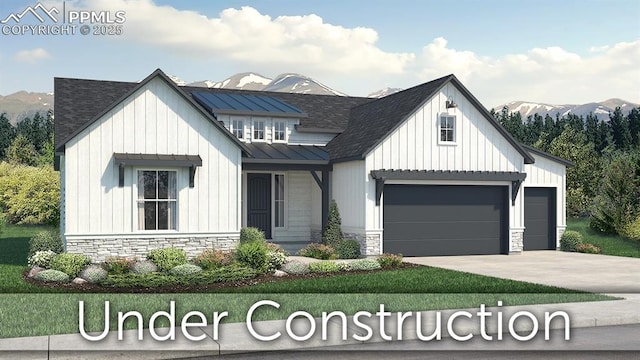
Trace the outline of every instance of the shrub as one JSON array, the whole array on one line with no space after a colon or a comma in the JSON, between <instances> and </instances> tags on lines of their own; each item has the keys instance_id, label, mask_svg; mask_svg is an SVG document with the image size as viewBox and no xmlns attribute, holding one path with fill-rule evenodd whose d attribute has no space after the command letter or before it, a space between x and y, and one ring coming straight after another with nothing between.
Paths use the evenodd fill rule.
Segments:
<instances>
[{"instance_id":1,"label":"shrub","mask_svg":"<svg viewBox=\"0 0 640 360\"><path fill-rule=\"evenodd\" d=\"M242 228L240 234L240 244L258 241L265 241L265 236L263 232L257 228L253 227L249 227L245 228Z\"/></svg>"},{"instance_id":2,"label":"shrub","mask_svg":"<svg viewBox=\"0 0 640 360\"><path fill-rule=\"evenodd\" d=\"M70 278L66 273L57 270L49 269L37 273L34 279L46 282L68 282Z\"/></svg>"},{"instance_id":3,"label":"shrub","mask_svg":"<svg viewBox=\"0 0 640 360\"><path fill-rule=\"evenodd\" d=\"M63 246L61 238L59 232L51 230L53 231L41 231L37 233L30 239L29 244L29 257L33 256L36 252L41 251L52 251L56 253L63 253Z\"/></svg>"},{"instance_id":4,"label":"shrub","mask_svg":"<svg viewBox=\"0 0 640 360\"><path fill-rule=\"evenodd\" d=\"M251 242L246 242L239 245L236 250L236 258L239 262L248 266L260 273L264 273L268 271L269 267L269 258L267 253L268 251L266 242L262 241L255 241Z\"/></svg>"},{"instance_id":5,"label":"shrub","mask_svg":"<svg viewBox=\"0 0 640 360\"><path fill-rule=\"evenodd\" d=\"M351 269L350 263L346 262L339 262L337 263L338 265L339 271L350 271Z\"/></svg>"},{"instance_id":6,"label":"shrub","mask_svg":"<svg viewBox=\"0 0 640 360\"><path fill-rule=\"evenodd\" d=\"M134 274L118 275L109 275L102 285L112 287L163 287L181 285L187 286L196 285L203 285L221 282L235 281L253 278L257 275L255 270L244 266L240 266L232 265L211 270L203 271L191 275L177 276L165 273Z\"/></svg>"},{"instance_id":7,"label":"shrub","mask_svg":"<svg viewBox=\"0 0 640 360\"><path fill-rule=\"evenodd\" d=\"M95 265L92 265L87 267L80 273L80 277L90 283L99 283L106 279L108 274L107 270L99 266Z\"/></svg>"},{"instance_id":8,"label":"shrub","mask_svg":"<svg viewBox=\"0 0 640 360\"><path fill-rule=\"evenodd\" d=\"M194 259L194 263L204 269L209 270L229 265L233 262L234 258L233 253L227 251L212 249L205 249Z\"/></svg>"},{"instance_id":9,"label":"shrub","mask_svg":"<svg viewBox=\"0 0 640 360\"><path fill-rule=\"evenodd\" d=\"M186 254L184 250L176 248L162 248L160 249L156 249L149 251L147 255L147 259L152 262L157 266L159 271L168 271L175 267L184 264L188 263Z\"/></svg>"},{"instance_id":10,"label":"shrub","mask_svg":"<svg viewBox=\"0 0 640 360\"><path fill-rule=\"evenodd\" d=\"M337 259L338 257L336 253L334 248L330 246L316 243L311 243L299 251L297 255L302 256L309 257L317 259L326 260Z\"/></svg>"},{"instance_id":11,"label":"shrub","mask_svg":"<svg viewBox=\"0 0 640 360\"><path fill-rule=\"evenodd\" d=\"M567 230L563 234L560 240L560 247L562 251L571 252L576 252L579 245L582 244L582 236L578 231Z\"/></svg>"},{"instance_id":12,"label":"shrub","mask_svg":"<svg viewBox=\"0 0 640 360\"><path fill-rule=\"evenodd\" d=\"M34 266L38 266L46 269L50 268L51 261L53 257L57 255L56 253L50 250L44 251L38 251L32 256L28 260L28 265L33 267Z\"/></svg>"},{"instance_id":13,"label":"shrub","mask_svg":"<svg viewBox=\"0 0 640 360\"><path fill-rule=\"evenodd\" d=\"M319 262L309 263L309 271L312 273L327 273L336 272L340 271L340 268L336 262L330 261L323 261Z\"/></svg>"},{"instance_id":14,"label":"shrub","mask_svg":"<svg viewBox=\"0 0 640 360\"><path fill-rule=\"evenodd\" d=\"M131 272L134 274L142 275L157 272L158 270L157 266L153 263L149 261L138 261L134 263L133 263L131 267Z\"/></svg>"},{"instance_id":15,"label":"shrub","mask_svg":"<svg viewBox=\"0 0 640 360\"><path fill-rule=\"evenodd\" d=\"M621 235L632 240L640 241L640 216L638 216L635 220L629 223L624 227L622 232Z\"/></svg>"},{"instance_id":16,"label":"shrub","mask_svg":"<svg viewBox=\"0 0 640 360\"><path fill-rule=\"evenodd\" d=\"M283 264L287 261L287 254L285 250L279 245L274 243L266 243L267 249L267 253L269 264L268 272L269 271L271 272L281 268Z\"/></svg>"},{"instance_id":17,"label":"shrub","mask_svg":"<svg viewBox=\"0 0 640 360\"><path fill-rule=\"evenodd\" d=\"M329 246L336 247L343 239L343 235L341 227L341 219L338 207L336 202L332 199L330 206L328 215L327 224L324 230L322 237L322 243Z\"/></svg>"},{"instance_id":18,"label":"shrub","mask_svg":"<svg viewBox=\"0 0 640 360\"><path fill-rule=\"evenodd\" d=\"M379 262L373 259L362 259L350 263L350 269L354 271L363 270L376 270L381 269L381 266Z\"/></svg>"},{"instance_id":19,"label":"shrub","mask_svg":"<svg viewBox=\"0 0 640 360\"><path fill-rule=\"evenodd\" d=\"M47 224L58 225L60 217L60 175L51 166L41 167L35 167L19 165L7 165L8 169L6 175L0 176L0 207L6 210L7 222L15 224Z\"/></svg>"},{"instance_id":20,"label":"shrub","mask_svg":"<svg viewBox=\"0 0 640 360\"><path fill-rule=\"evenodd\" d=\"M377 260L381 267L382 268L384 269L393 268L401 267L403 258L401 254L395 254L385 253L379 256L378 256L376 260Z\"/></svg>"},{"instance_id":21,"label":"shrub","mask_svg":"<svg viewBox=\"0 0 640 360\"><path fill-rule=\"evenodd\" d=\"M297 261L291 261L282 265L281 270L289 274L296 275L301 275L309 273L309 266L308 264Z\"/></svg>"},{"instance_id":22,"label":"shrub","mask_svg":"<svg viewBox=\"0 0 640 360\"><path fill-rule=\"evenodd\" d=\"M128 259L124 257L118 256L110 256L105 259L103 266L106 271L110 274L124 274L130 272L131 268L135 260Z\"/></svg>"},{"instance_id":23,"label":"shrub","mask_svg":"<svg viewBox=\"0 0 640 360\"><path fill-rule=\"evenodd\" d=\"M51 269L61 271L73 278L77 277L80 272L88 265L92 263L88 256L80 254L64 253L55 255L51 261L50 267Z\"/></svg>"},{"instance_id":24,"label":"shrub","mask_svg":"<svg viewBox=\"0 0 640 360\"><path fill-rule=\"evenodd\" d=\"M583 243L578 245L576 249L578 251L576 252L584 253L597 254L601 253L601 249L595 245L586 243Z\"/></svg>"},{"instance_id":25,"label":"shrub","mask_svg":"<svg viewBox=\"0 0 640 360\"><path fill-rule=\"evenodd\" d=\"M340 259L355 259L359 258L361 254L360 249L360 245L357 240L349 239L344 239L338 243L335 249Z\"/></svg>"},{"instance_id":26,"label":"shrub","mask_svg":"<svg viewBox=\"0 0 640 360\"><path fill-rule=\"evenodd\" d=\"M202 268L196 265L190 264L183 264L175 267L170 270L169 273L174 276L184 276L196 274L202 272Z\"/></svg>"}]
</instances>

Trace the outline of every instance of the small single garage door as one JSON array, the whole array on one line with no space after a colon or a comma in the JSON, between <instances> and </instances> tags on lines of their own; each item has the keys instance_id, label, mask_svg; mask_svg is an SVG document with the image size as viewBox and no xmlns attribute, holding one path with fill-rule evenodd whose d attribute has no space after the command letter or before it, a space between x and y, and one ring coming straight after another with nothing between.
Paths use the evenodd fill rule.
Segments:
<instances>
[{"instance_id":1,"label":"small single garage door","mask_svg":"<svg viewBox=\"0 0 640 360\"><path fill-rule=\"evenodd\" d=\"M524 215L525 221L524 244L524 250L556 250L556 216L555 205L556 201L555 188L524 188L525 213Z\"/></svg>"},{"instance_id":2,"label":"small single garage door","mask_svg":"<svg viewBox=\"0 0 640 360\"><path fill-rule=\"evenodd\" d=\"M409 256L469 255L474 254L499 254L507 252L508 217L507 194L508 188L504 186L438 186L416 185L384 185L384 237L384 252L399 253Z\"/></svg>"}]
</instances>

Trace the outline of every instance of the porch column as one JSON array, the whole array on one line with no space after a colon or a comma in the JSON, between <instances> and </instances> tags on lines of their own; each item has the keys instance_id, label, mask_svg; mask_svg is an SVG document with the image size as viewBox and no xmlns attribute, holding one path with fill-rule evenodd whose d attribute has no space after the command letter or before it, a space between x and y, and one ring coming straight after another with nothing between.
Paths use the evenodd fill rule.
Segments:
<instances>
[{"instance_id":1,"label":"porch column","mask_svg":"<svg viewBox=\"0 0 640 360\"><path fill-rule=\"evenodd\" d=\"M322 231L323 233L327 225L328 220L329 204L329 171L326 169L322 169L322 183L321 187L322 197Z\"/></svg>"}]
</instances>

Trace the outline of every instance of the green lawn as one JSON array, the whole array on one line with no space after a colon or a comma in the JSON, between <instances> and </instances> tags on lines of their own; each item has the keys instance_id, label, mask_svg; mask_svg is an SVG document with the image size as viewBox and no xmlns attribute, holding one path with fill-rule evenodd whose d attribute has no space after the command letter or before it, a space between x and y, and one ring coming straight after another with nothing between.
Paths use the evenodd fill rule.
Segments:
<instances>
[{"instance_id":1,"label":"green lawn","mask_svg":"<svg viewBox=\"0 0 640 360\"><path fill-rule=\"evenodd\" d=\"M199 311L207 315L209 322L214 311L228 311L229 315L224 322L244 322L247 309L257 301L267 299L279 302L283 307L261 309L252 320L283 319L296 310L304 310L319 317L323 311L339 310L351 315L358 311L376 312L381 303L390 311L405 311L466 308L478 308L480 304L495 306L498 301L503 301L504 306L531 304L610 300L610 297L541 285L501 279L431 267L412 268L364 274L348 274L310 279L287 280L248 287L217 290L213 293L191 294L95 294L75 293L51 294L63 290L42 288L30 285L23 281L21 276L26 267L26 255L28 251L28 239L36 232L46 228L8 226L0 238L0 337L35 336L78 332L78 302L85 301L87 330L101 330L103 325L103 308L106 300L111 304L111 329L117 329L117 311L139 311L148 320L149 315L160 310L167 311L171 300L176 301L176 313L178 320L188 311ZM125 328L133 328L135 323L127 322Z\"/></svg>"},{"instance_id":2,"label":"green lawn","mask_svg":"<svg viewBox=\"0 0 640 360\"><path fill-rule=\"evenodd\" d=\"M631 257L640 258L640 242L623 238L617 235L603 234L592 230L589 226L589 220L585 218L569 218L567 221L567 230L572 230L577 231L583 235L583 242L595 245L601 248L603 254L609 255Z\"/></svg>"}]
</instances>

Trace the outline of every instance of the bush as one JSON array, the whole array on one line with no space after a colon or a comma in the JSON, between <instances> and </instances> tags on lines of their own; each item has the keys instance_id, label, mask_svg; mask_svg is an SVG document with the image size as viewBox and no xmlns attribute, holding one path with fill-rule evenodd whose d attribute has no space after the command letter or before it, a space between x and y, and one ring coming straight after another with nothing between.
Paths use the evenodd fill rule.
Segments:
<instances>
[{"instance_id":1,"label":"bush","mask_svg":"<svg viewBox=\"0 0 640 360\"><path fill-rule=\"evenodd\" d=\"M183 264L175 267L170 270L169 273L174 276L179 276L183 277L184 276L196 274L202 272L202 268L196 265L190 264Z\"/></svg>"},{"instance_id":2,"label":"bush","mask_svg":"<svg viewBox=\"0 0 640 360\"><path fill-rule=\"evenodd\" d=\"M341 271L351 271L351 267L349 262L337 262L337 264L340 272Z\"/></svg>"},{"instance_id":3,"label":"bush","mask_svg":"<svg viewBox=\"0 0 640 360\"><path fill-rule=\"evenodd\" d=\"M46 282L68 282L70 278L66 273L57 270L49 269L37 273L34 279Z\"/></svg>"},{"instance_id":4,"label":"bush","mask_svg":"<svg viewBox=\"0 0 640 360\"><path fill-rule=\"evenodd\" d=\"M131 273L141 275L157 272L158 270L157 266L153 263L149 261L138 261L134 263L133 263L131 267Z\"/></svg>"},{"instance_id":5,"label":"bush","mask_svg":"<svg viewBox=\"0 0 640 360\"><path fill-rule=\"evenodd\" d=\"M376 259L380 265L382 269L396 268L401 266L403 258L401 254L395 254L385 253L379 256Z\"/></svg>"},{"instance_id":6,"label":"bush","mask_svg":"<svg viewBox=\"0 0 640 360\"><path fill-rule=\"evenodd\" d=\"M51 230L53 231L41 231L37 233L30 239L29 244L29 257L33 256L36 252L41 251L52 251L55 253L63 253L63 246L61 238L59 232Z\"/></svg>"},{"instance_id":7,"label":"bush","mask_svg":"<svg viewBox=\"0 0 640 360\"><path fill-rule=\"evenodd\" d=\"M234 260L234 256L232 252L227 251L212 249L206 249L198 255L194 260L194 263L204 269L210 270L230 265Z\"/></svg>"},{"instance_id":8,"label":"bush","mask_svg":"<svg viewBox=\"0 0 640 360\"><path fill-rule=\"evenodd\" d=\"M249 227L245 228L242 228L240 234L240 244L258 241L265 241L265 236L263 232L257 228L253 227Z\"/></svg>"},{"instance_id":9,"label":"bush","mask_svg":"<svg viewBox=\"0 0 640 360\"><path fill-rule=\"evenodd\" d=\"M340 271L340 268L336 262L330 261L323 261L319 262L309 263L309 271L312 273L327 273L336 272Z\"/></svg>"},{"instance_id":10,"label":"bush","mask_svg":"<svg viewBox=\"0 0 640 360\"><path fill-rule=\"evenodd\" d=\"M57 255L56 253L50 250L44 251L38 251L32 256L28 260L28 265L32 267L34 266L38 266L46 269L50 268L51 261L53 257Z\"/></svg>"},{"instance_id":11,"label":"bush","mask_svg":"<svg viewBox=\"0 0 640 360\"><path fill-rule=\"evenodd\" d=\"M114 275L109 275L102 285L112 287L151 287L149 288L175 286L179 285L184 286L203 285L221 282L235 281L253 278L257 275L256 271L248 267L232 265L211 270L203 271L191 275L177 276L165 273L134 274Z\"/></svg>"},{"instance_id":12,"label":"bush","mask_svg":"<svg viewBox=\"0 0 640 360\"><path fill-rule=\"evenodd\" d=\"M147 255L147 259L152 262L157 266L159 271L168 271L175 267L184 264L188 263L186 254L184 250L176 248L162 248L160 249L156 249L149 251Z\"/></svg>"},{"instance_id":13,"label":"bush","mask_svg":"<svg viewBox=\"0 0 640 360\"><path fill-rule=\"evenodd\" d=\"M236 259L241 263L254 269L260 273L264 273L268 271L269 267L269 258L267 253L268 251L266 242L262 241L254 241L242 243L236 248Z\"/></svg>"},{"instance_id":14,"label":"bush","mask_svg":"<svg viewBox=\"0 0 640 360\"><path fill-rule=\"evenodd\" d=\"M381 266L379 262L375 260L371 259L361 259L350 263L350 269L353 271L372 270L376 270L381 269Z\"/></svg>"},{"instance_id":15,"label":"bush","mask_svg":"<svg viewBox=\"0 0 640 360\"><path fill-rule=\"evenodd\" d=\"M311 243L299 251L297 255L302 256L309 257L322 260L328 260L337 259L338 257L336 253L334 248L330 246L316 243Z\"/></svg>"},{"instance_id":16,"label":"bush","mask_svg":"<svg viewBox=\"0 0 640 360\"><path fill-rule=\"evenodd\" d=\"M601 249L593 244L583 243L584 244L580 244L576 247L577 252L584 253L597 254L601 253Z\"/></svg>"},{"instance_id":17,"label":"bush","mask_svg":"<svg viewBox=\"0 0 640 360\"><path fill-rule=\"evenodd\" d=\"M108 274L107 270L99 266L95 265L91 265L86 268L80 273L80 277L90 283L99 283L106 279Z\"/></svg>"},{"instance_id":18,"label":"bush","mask_svg":"<svg viewBox=\"0 0 640 360\"><path fill-rule=\"evenodd\" d=\"M343 235L341 227L341 219L338 207L336 202L333 200L331 200L328 216L327 223L322 236L322 243L329 246L336 247L343 239Z\"/></svg>"},{"instance_id":19,"label":"bush","mask_svg":"<svg viewBox=\"0 0 640 360\"><path fill-rule=\"evenodd\" d=\"M266 243L267 247L267 254L269 263L269 267L268 271L272 272L276 270L281 268L281 267L287 260L287 253L282 247L277 244L273 243Z\"/></svg>"},{"instance_id":20,"label":"bush","mask_svg":"<svg viewBox=\"0 0 640 360\"><path fill-rule=\"evenodd\" d=\"M571 252L576 252L579 245L582 244L582 236L578 231L567 230L563 234L560 240L560 247L562 251Z\"/></svg>"},{"instance_id":21,"label":"bush","mask_svg":"<svg viewBox=\"0 0 640 360\"><path fill-rule=\"evenodd\" d=\"M132 266L135 260L128 259L124 257L118 256L110 256L105 259L103 266L106 271L110 274L124 274L130 272Z\"/></svg>"},{"instance_id":22,"label":"bush","mask_svg":"<svg viewBox=\"0 0 640 360\"><path fill-rule=\"evenodd\" d=\"M338 243L335 249L340 259L355 259L359 258L361 254L360 249L360 245L357 240L349 239L344 239Z\"/></svg>"},{"instance_id":23,"label":"bush","mask_svg":"<svg viewBox=\"0 0 640 360\"><path fill-rule=\"evenodd\" d=\"M635 220L629 223L624 227L622 232L621 235L632 240L640 241L640 216L638 216Z\"/></svg>"},{"instance_id":24,"label":"bush","mask_svg":"<svg viewBox=\"0 0 640 360\"><path fill-rule=\"evenodd\" d=\"M80 272L88 265L92 263L88 256L80 254L65 253L61 253L54 256L50 264L50 269L57 270L63 272L72 278L77 277Z\"/></svg>"},{"instance_id":25,"label":"bush","mask_svg":"<svg viewBox=\"0 0 640 360\"><path fill-rule=\"evenodd\" d=\"M309 266L308 264L297 261L291 261L282 265L281 270L289 274L296 275L303 275L309 273Z\"/></svg>"},{"instance_id":26,"label":"bush","mask_svg":"<svg viewBox=\"0 0 640 360\"><path fill-rule=\"evenodd\" d=\"M19 165L8 165L3 166L3 173L0 177L0 208L5 209L8 223L17 224L45 224L58 225L60 217L60 175L51 166L41 167L35 167Z\"/></svg>"}]
</instances>

